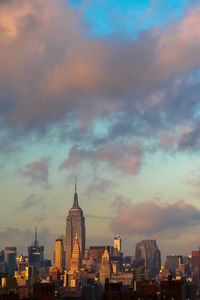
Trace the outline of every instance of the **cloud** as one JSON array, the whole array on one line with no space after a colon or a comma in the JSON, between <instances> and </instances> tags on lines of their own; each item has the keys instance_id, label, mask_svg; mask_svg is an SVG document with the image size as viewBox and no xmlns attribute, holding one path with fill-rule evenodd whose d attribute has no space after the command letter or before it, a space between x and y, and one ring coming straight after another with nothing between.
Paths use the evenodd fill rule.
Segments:
<instances>
[{"instance_id":1,"label":"cloud","mask_svg":"<svg viewBox=\"0 0 200 300\"><path fill-rule=\"evenodd\" d=\"M0 141L0 154L4 155L8 155L14 152L19 149L16 145L11 143L8 139L5 138L1 138Z\"/></svg>"},{"instance_id":2,"label":"cloud","mask_svg":"<svg viewBox=\"0 0 200 300\"><path fill-rule=\"evenodd\" d=\"M46 156L44 157L42 157L38 160L28 164L23 168L20 170L20 174L25 178L29 180L29 184L38 184L42 186L43 187L49 187L49 165L51 158L52 157Z\"/></svg>"},{"instance_id":3,"label":"cloud","mask_svg":"<svg viewBox=\"0 0 200 300\"><path fill-rule=\"evenodd\" d=\"M43 204L43 199L41 198L36 197L34 194L31 195L24 200L22 202L21 200L20 209L27 209L32 208L43 205L44 203Z\"/></svg>"},{"instance_id":4,"label":"cloud","mask_svg":"<svg viewBox=\"0 0 200 300\"><path fill-rule=\"evenodd\" d=\"M199 121L194 124L194 125L191 129L183 134L180 140L178 146L180 151L181 150L199 150L200 148L200 125Z\"/></svg>"},{"instance_id":5,"label":"cloud","mask_svg":"<svg viewBox=\"0 0 200 300\"><path fill-rule=\"evenodd\" d=\"M161 132L159 139L159 146L166 151L194 151L192 152L199 150L200 146L200 133L199 135L200 125L198 118L195 122L191 122L187 124L185 123L182 124L172 131L165 131Z\"/></svg>"},{"instance_id":6,"label":"cloud","mask_svg":"<svg viewBox=\"0 0 200 300\"><path fill-rule=\"evenodd\" d=\"M199 44L200 33L198 29L199 23L200 12L200 8L197 8L190 11L185 18L171 25L160 39L158 44L159 62L164 67L163 72L165 75L170 76L170 73L176 73L187 71L190 69L196 68L200 62L198 57L197 59L197 53L199 52L200 42Z\"/></svg>"},{"instance_id":7,"label":"cloud","mask_svg":"<svg viewBox=\"0 0 200 300\"><path fill-rule=\"evenodd\" d=\"M82 150L75 147L70 150L68 157L59 167L61 169L68 169L73 168L79 165L84 161L87 161L94 165L98 163L102 163L112 168L112 169L120 171L125 173L134 174L139 172L141 164L142 158L142 144L138 141L133 141L128 143L114 142L108 145L100 147L95 150Z\"/></svg>"},{"instance_id":8,"label":"cloud","mask_svg":"<svg viewBox=\"0 0 200 300\"><path fill-rule=\"evenodd\" d=\"M174 100L171 94L165 92L169 89L174 96L174 82L183 78L199 66L200 60L198 55L200 47L198 26L200 13L200 9L191 10L180 20L174 23L165 30L154 29L141 35L135 40L128 40L120 43L113 38L109 40L90 38L87 26L79 20L75 12L62 1L24 1L5 1L0 6L1 21L0 25L1 35L0 42L1 46L0 50L1 64L0 80L1 94L0 100L1 110L1 118L6 126L22 127L28 130L35 128L41 128L50 123L63 121L66 116L73 116L82 124L89 124L95 119L107 115L112 116L122 110L128 118L121 130L126 130L130 119L137 120L137 128L142 128L144 124L151 126L154 122L163 122L162 114L165 113L169 118L176 115L171 106L180 101L186 105L189 101L192 109L196 109L197 101L190 101L184 98ZM10 89L10 81L12 81L12 88ZM135 131L134 125L131 132Z\"/></svg>"},{"instance_id":9,"label":"cloud","mask_svg":"<svg viewBox=\"0 0 200 300\"><path fill-rule=\"evenodd\" d=\"M8 227L0 231L0 242L1 240L0 247L3 248L9 246L16 246L17 248L17 252L20 253L27 254L27 247L31 245L33 243L34 239L34 231L33 231L29 229L22 229L15 227ZM53 253L53 244L55 239L57 235L50 232L48 228L44 227L38 229L38 239L40 243L40 244L45 246L45 256L49 258L51 258Z\"/></svg>"},{"instance_id":10,"label":"cloud","mask_svg":"<svg viewBox=\"0 0 200 300\"><path fill-rule=\"evenodd\" d=\"M130 206L130 199L129 199L126 197L122 195L118 195L115 199L111 205L112 209L113 207L116 208L117 212L120 213L122 211L127 210Z\"/></svg>"},{"instance_id":11,"label":"cloud","mask_svg":"<svg viewBox=\"0 0 200 300\"><path fill-rule=\"evenodd\" d=\"M87 213L86 218L96 219L103 220L111 220L114 218L109 216L105 216L95 215L88 214Z\"/></svg>"},{"instance_id":12,"label":"cloud","mask_svg":"<svg viewBox=\"0 0 200 300\"><path fill-rule=\"evenodd\" d=\"M163 231L168 230L174 230L183 229L200 223L200 210L196 207L192 205L187 203L183 199L174 203L167 203L161 202L157 203L153 202L145 202L136 204L132 204L129 202L125 202L126 206L120 206L121 210L119 210L119 205L117 205L117 215L111 223L111 228L115 233L124 234L128 234L132 235L137 234L146 235L157 234Z\"/></svg>"},{"instance_id":13,"label":"cloud","mask_svg":"<svg viewBox=\"0 0 200 300\"><path fill-rule=\"evenodd\" d=\"M64 161L62 163L59 167L61 169L68 168L72 168L77 166L85 159L87 159L89 153L87 151L83 150L76 149L78 148L76 147L75 147L71 149L69 153L68 158Z\"/></svg>"},{"instance_id":14,"label":"cloud","mask_svg":"<svg viewBox=\"0 0 200 300\"><path fill-rule=\"evenodd\" d=\"M100 193L104 193L104 194L110 190L111 189L115 187L115 184L110 180L102 178L95 176L90 182L90 183L87 188L84 194L88 196L91 195L93 196Z\"/></svg>"},{"instance_id":15,"label":"cloud","mask_svg":"<svg viewBox=\"0 0 200 300\"><path fill-rule=\"evenodd\" d=\"M192 198L198 202L199 202L200 192L200 169L198 165L197 168L189 173L189 175L187 179L186 177L185 184L188 186L189 190L189 195L193 197Z\"/></svg>"},{"instance_id":16,"label":"cloud","mask_svg":"<svg viewBox=\"0 0 200 300\"><path fill-rule=\"evenodd\" d=\"M165 131L161 132L159 139L159 146L163 149L167 151L177 151L183 149L181 150L185 150L182 145L185 138L185 136L187 136L191 134L192 131L193 133L193 128L191 124L182 123L184 124L180 124L178 128L177 128L172 131ZM191 145L193 144L192 142Z\"/></svg>"},{"instance_id":17,"label":"cloud","mask_svg":"<svg viewBox=\"0 0 200 300\"><path fill-rule=\"evenodd\" d=\"M0 12L1 16L0 29L3 33L0 38L1 50L1 63L0 86L2 87L0 104L5 122L11 124L16 124L27 128L40 126L44 122L51 120L62 115L61 111L65 109L66 103L62 103L63 99L59 99L60 103L57 103L56 97L49 97L49 92L46 96L46 90L47 86L44 86L45 78L48 71L55 63L59 61L59 57L64 55L66 46L72 40L76 30L75 19L70 11L63 9L64 2L57 4L53 1L48 1L48 5L45 1L23 1L8 1L0 6ZM9 89L9 83L12 79L12 89ZM65 36L68 41L62 38L60 36ZM65 46L63 41L66 41Z\"/></svg>"}]
</instances>

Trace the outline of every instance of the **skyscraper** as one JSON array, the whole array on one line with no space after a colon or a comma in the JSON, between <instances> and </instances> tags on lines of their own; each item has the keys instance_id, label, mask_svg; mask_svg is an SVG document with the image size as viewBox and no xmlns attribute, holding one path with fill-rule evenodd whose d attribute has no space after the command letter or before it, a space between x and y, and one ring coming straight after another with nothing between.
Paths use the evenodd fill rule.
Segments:
<instances>
[{"instance_id":1,"label":"skyscraper","mask_svg":"<svg viewBox=\"0 0 200 300\"><path fill-rule=\"evenodd\" d=\"M13 276L15 271L16 271L16 255L17 251L16 247L6 247L4 253L4 260L7 274L10 276Z\"/></svg>"},{"instance_id":2,"label":"skyscraper","mask_svg":"<svg viewBox=\"0 0 200 300\"><path fill-rule=\"evenodd\" d=\"M192 278L194 285L195 283L197 287L200 288L200 250L198 251L192 251Z\"/></svg>"},{"instance_id":3,"label":"skyscraper","mask_svg":"<svg viewBox=\"0 0 200 300\"><path fill-rule=\"evenodd\" d=\"M178 270L179 265L183 263L183 256L177 255L168 255L166 258L166 265L168 269L171 274L171 275L175 277L176 273L177 268Z\"/></svg>"},{"instance_id":4,"label":"skyscraper","mask_svg":"<svg viewBox=\"0 0 200 300\"><path fill-rule=\"evenodd\" d=\"M100 283L103 285L105 284L105 279L109 279L110 281L111 275L111 270L112 272L111 268L110 255L107 249L108 248L106 248L102 256L102 259L100 267L99 278Z\"/></svg>"},{"instance_id":5,"label":"skyscraper","mask_svg":"<svg viewBox=\"0 0 200 300\"><path fill-rule=\"evenodd\" d=\"M116 248L120 254L121 250L121 238L118 234L116 237L115 235L114 242L114 248Z\"/></svg>"},{"instance_id":6,"label":"skyscraper","mask_svg":"<svg viewBox=\"0 0 200 300\"><path fill-rule=\"evenodd\" d=\"M40 265L44 260L44 246L40 246L39 243L39 241L37 239L37 224L35 227L35 240L34 240L32 245L28 247L28 253L29 265L36 265L40 266Z\"/></svg>"},{"instance_id":7,"label":"skyscraper","mask_svg":"<svg viewBox=\"0 0 200 300\"><path fill-rule=\"evenodd\" d=\"M64 264L64 251L63 240L62 238L58 238L57 240L56 238L55 244L54 261L55 266L58 268L61 273L63 272Z\"/></svg>"},{"instance_id":8,"label":"skyscraper","mask_svg":"<svg viewBox=\"0 0 200 300\"><path fill-rule=\"evenodd\" d=\"M75 238L77 235L78 244L79 242L80 252L80 258L81 260L84 256L85 248L85 218L84 218L82 209L79 207L77 189L76 182L76 178L75 181L75 189L74 196L73 205L71 209L69 209L67 218L66 223L66 269L69 270L70 268L71 259L74 245Z\"/></svg>"},{"instance_id":9,"label":"skyscraper","mask_svg":"<svg viewBox=\"0 0 200 300\"><path fill-rule=\"evenodd\" d=\"M160 251L156 243L156 240L144 240L139 243L136 244L136 251L135 253L136 261L139 261L138 262L143 260L144 262L145 269L150 272L150 274L154 277L157 275L160 270L161 264L161 256Z\"/></svg>"},{"instance_id":10,"label":"skyscraper","mask_svg":"<svg viewBox=\"0 0 200 300\"><path fill-rule=\"evenodd\" d=\"M33 279L30 279L34 281L38 279L40 274L40 268L42 264L44 261L44 246L40 246L39 243L39 241L37 239L37 224L35 227L35 239L32 245L28 247L28 256L29 266L31 270L31 275L29 276Z\"/></svg>"}]
</instances>

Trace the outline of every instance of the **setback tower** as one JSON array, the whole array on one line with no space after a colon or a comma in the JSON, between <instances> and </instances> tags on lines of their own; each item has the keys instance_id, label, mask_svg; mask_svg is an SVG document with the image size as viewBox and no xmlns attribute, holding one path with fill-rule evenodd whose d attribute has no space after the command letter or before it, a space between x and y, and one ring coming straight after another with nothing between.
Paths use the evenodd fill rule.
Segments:
<instances>
[{"instance_id":1,"label":"setback tower","mask_svg":"<svg viewBox=\"0 0 200 300\"><path fill-rule=\"evenodd\" d=\"M84 218L82 209L79 206L77 190L77 186L76 179L75 177L75 190L74 195L73 204L72 208L69 209L68 214L66 221L66 270L70 270L71 261L74 245L74 241L77 240L80 248L80 259L81 261L84 256L85 250L85 218Z\"/></svg>"}]
</instances>

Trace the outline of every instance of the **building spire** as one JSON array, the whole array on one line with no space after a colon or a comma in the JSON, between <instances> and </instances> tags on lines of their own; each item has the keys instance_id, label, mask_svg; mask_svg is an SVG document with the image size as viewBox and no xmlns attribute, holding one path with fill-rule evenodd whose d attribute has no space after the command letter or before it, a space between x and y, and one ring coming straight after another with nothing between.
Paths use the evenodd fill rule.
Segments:
<instances>
[{"instance_id":1,"label":"building spire","mask_svg":"<svg viewBox=\"0 0 200 300\"><path fill-rule=\"evenodd\" d=\"M75 189L74 196L73 207L71 208L79 208L78 198L77 189L77 181L75 176Z\"/></svg>"},{"instance_id":2,"label":"building spire","mask_svg":"<svg viewBox=\"0 0 200 300\"><path fill-rule=\"evenodd\" d=\"M35 222L35 236L34 245L37 246L38 245L37 234L37 222Z\"/></svg>"}]
</instances>

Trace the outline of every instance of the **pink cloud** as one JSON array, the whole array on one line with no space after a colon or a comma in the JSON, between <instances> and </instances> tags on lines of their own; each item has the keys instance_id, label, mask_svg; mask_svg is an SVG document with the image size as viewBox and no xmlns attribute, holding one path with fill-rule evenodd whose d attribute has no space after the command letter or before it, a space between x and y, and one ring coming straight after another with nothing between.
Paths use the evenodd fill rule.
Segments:
<instances>
[{"instance_id":1,"label":"pink cloud","mask_svg":"<svg viewBox=\"0 0 200 300\"><path fill-rule=\"evenodd\" d=\"M59 167L60 169L67 168L73 168L81 164L84 160L94 165L101 163L105 164L109 168L120 171L126 173L134 174L139 172L141 166L142 160L142 156L143 152L141 143L138 141L133 141L129 143L117 142L112 142L111 144L103 146L95 150L80 150L76 148L72 148L69 153L68 157Z\"/></svg>"},{"instance_id":2,"label":"pink cloud","mask_svg":"<svg viewBox=\"0 0 200 300\"><path fill-rule=\"evenodd\" d=\"M157 49L158 53L158 62L159 68L163 68L163 71L167 77L171 72L176 73L185 71L189 69L195 68L199 65L200 61L198 53L199 53L200 45L200 8L198 8L189 12L182 20L175 23L171 25L171 26L159 40Z\"/></svg>"},{"instance_id":3,"label":"pink cloud","mask_svg":"<svg viewBox=\"0 0 200 300\"><path fill-rule=\"evenodd\" d=\"M111 228L114 233L125 234L152 234L162 232L163 230L175 228L176 229L180 229L189 226L195 225L200 223L200 210L196 207L187 203L183 199L174 203L162 203L146 202L134 204L127 202L127 205L121 205L121 202L116 202L118 214L111 222ZM120 211L118 208L118 204L120 204Z\"/></svg>"},{"instance_id":4,"label":"pink cloud","mask_svg":"<svg viewBox=\"0 0 200 300\"><path fill-rule=\"evenodd\" d=\"M102 195L102 193L104 194L115 187L115 182L114 184L111 180L102 178L97 176L94 176L90 182L84 194L85 194L87 198L90 196L94 197L94 195L98 195L96 194Z\"/></svg>"},{"instance_id":5,"label":"pink cloud","mask_svg":"<svg viewBox=\"0 0 200 300\"><path fill-rule=\"evenodd\" d=\"M20 171L21 174L24 178L28 179L30 184L38 184L43 186L44 187L48 187L49 185L49 163L51 159L49 156L44 156L46 157L43 157L38 160L28 164L22 169Z\"/></svg>"},{"instance_id":6,"label":"pink cloud","mask_svg":"<svg viewBox=\"0 0 200 300\"><path fill-rule=\"evenodd\" d=\"M7 123L36 127L49 121L60 120L70 113L74 113L92 121L97 115L101 115L106 112L112 113L113 106L122 109L127 101L127 107L134 110L136 106L141 105L133 94L141 88L145 89L160 84L178 74L189 71L200 64L199 52L200 48L200 34L199 30L200 8L188 13L182 20L172 24L166 31L155 31L143 36L132 42L120 44L110 41L92 39L87 36L86 29L73 12L61 1L29 1L21 0L20 2L14 1L5 1L0 7L0 29L2 33L0 40L0 61L1 65L0 76L0 86L9 87L8 83L12 80L12 95L15 95L8 113L4 116ZM160 91L154 98L143 101L143 105L151 106L156 103L167 100ZM102 103L97 105L97 100Z\"/></svg>"},{"instance_id":7,"label":"pink cloud","mask_svg":"<svg viewBox=\"0 0 200 300\"><path fill-rule=\"evenodd\" d=\"M58 167L60 168L58 169L73 168L79 165L83 160L87 159L88 155L88 153L87 151L83 151L76 148L72 148L69 153L68 158L62 162L62 164Z\"/></svg>"},{"instance_id":8,"label":"pink cloud","mask_svg":"<svg viewBox=\"0 0 200 300\"><path fill-rule=\"evenodd\" d=\"M179 145L181 142L184 136L190 134L192 131L193 130L191 125L185 123L183 124L182 124L177 128L172 131L166 131L161 133L159 139L159 146L163 149L169 151L179 150L178 149Z\"/></svg>"}]
</instances>

